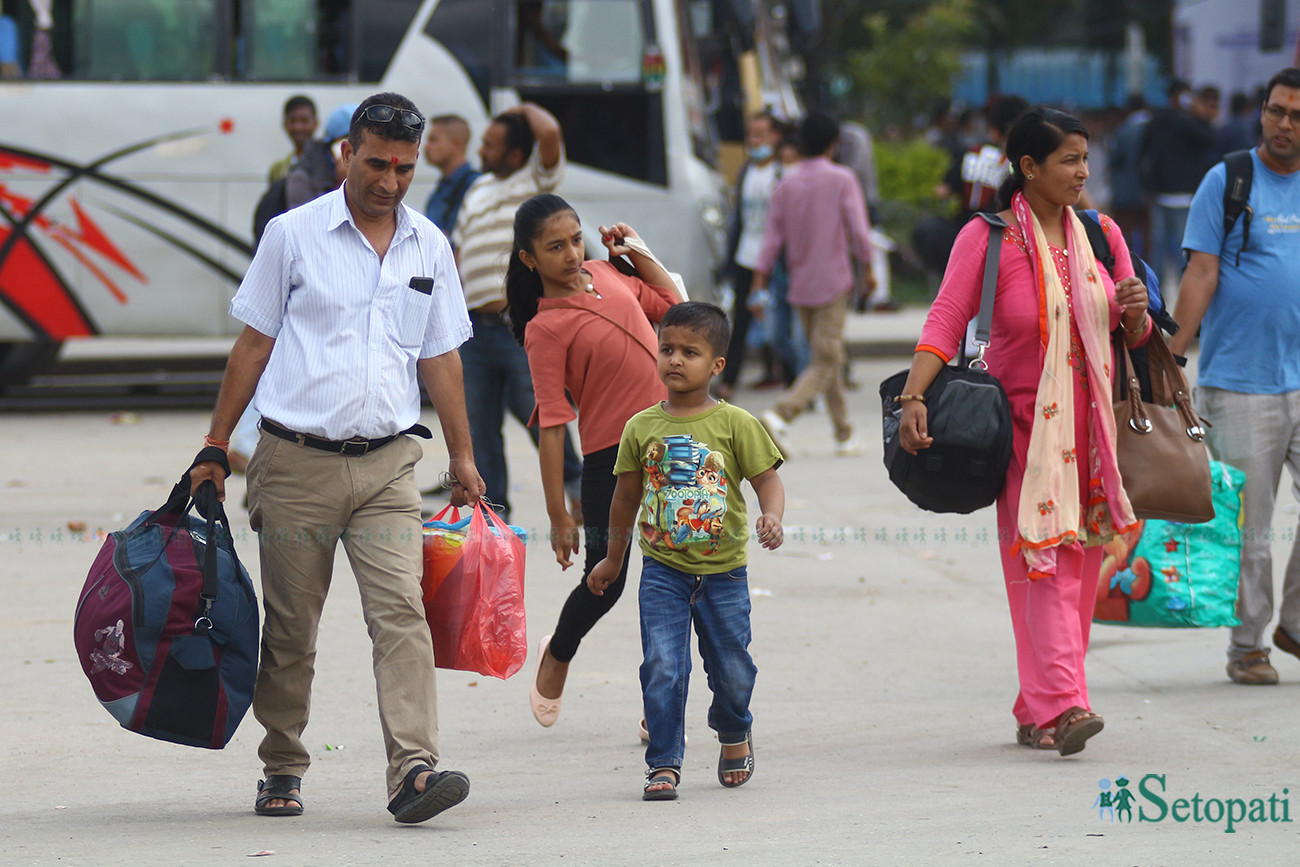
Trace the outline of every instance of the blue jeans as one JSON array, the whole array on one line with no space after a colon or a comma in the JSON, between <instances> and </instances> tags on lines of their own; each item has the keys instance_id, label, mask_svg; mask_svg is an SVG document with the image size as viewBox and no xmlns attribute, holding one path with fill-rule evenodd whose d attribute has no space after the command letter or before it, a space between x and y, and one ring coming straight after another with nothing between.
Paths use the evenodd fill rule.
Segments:
<instances>
[{"instance_id":1,"label":"blue jeans","mask_svg":"<svg viewBox=\"0 0 1300 867\"><path fill-rule=\"evenodd\" d=\"M810 351L801 323L788 302L788 273L782 259L773 269L769 285L770 299L767 312L768 339L785 369L786 384L791 385L808 363Z\"/></svg>"},{"instance_id":2,"label":"blue jeans","mask_svg":"<svg viewBox=\"0 0 1300 867\"><path fill-rule=\"evenodd\" d=\"M1170 207L1152 204L1150 215L1150 226L1151 238L1149 262L1162 286L1167 287L1163 293L1171 307L1181 275L1185 267L1185 259L1181 248L1190 208L1184 207Z\"/></svg>"},{"instance_id":3,"label":"blue jeans","mask_svg":"<svg viewBox=\"0 0 1300 867\"><path fill-rule=\"evenodd\" d=\"M467 413L477 469L486 485L486 495L491 502L501 507L503 520L509 520L510 506L508 497L509 483L503 428L506 408L527 429L535 445L539 441L536 427L528 427L528 421L536 404L527 357L500 315L471 313L474 335L460 347ZM581 462L566 429L564 461L564 478L567 490L574 491L581 478Z\"/></svg>"},{"instance_id":4,"label":"blue jeans","mask_svg":"<svg viewBox=\"0 0 1300 867\"><path fill-rule=\"evenodd\" d=\"M751 640L750 613L751 608L746 566L724 573L693 575L670 567L648 556L643 559L639 598L643 661L639 671L650 742L644 757L649 768L680 768L684 758L685 710L691 666L690 635L693 623L713 700L708 716L708 725L717 732L722 743L744 743L753 721L749 708L757 671L747 648Z\"/></svg>"}]
</instances>

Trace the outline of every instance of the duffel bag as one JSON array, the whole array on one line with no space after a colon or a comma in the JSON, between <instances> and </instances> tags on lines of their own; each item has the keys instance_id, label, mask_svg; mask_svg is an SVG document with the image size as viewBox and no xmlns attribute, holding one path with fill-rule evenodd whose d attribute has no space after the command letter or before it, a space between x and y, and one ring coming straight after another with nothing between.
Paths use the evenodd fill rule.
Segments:
<instances>
[{"instance_id":1,"label":"duffel bag","mask_svg":"<svg viewBox=\"0 0 1300 867\"><path fill-rule=\"evenodd\" d=\"M74 623L74 638L78 657L99 701L124 728L161 740L219 750L228 743L252 701L260 638L256 594L248 574L236 555L229 523L212 483L206 481L191 499L187 473L160 509L143 512L131 525L108 536L93 564L78 601ZM200 518L189 513L197 505Z\"/></svg>"}]
</instances>

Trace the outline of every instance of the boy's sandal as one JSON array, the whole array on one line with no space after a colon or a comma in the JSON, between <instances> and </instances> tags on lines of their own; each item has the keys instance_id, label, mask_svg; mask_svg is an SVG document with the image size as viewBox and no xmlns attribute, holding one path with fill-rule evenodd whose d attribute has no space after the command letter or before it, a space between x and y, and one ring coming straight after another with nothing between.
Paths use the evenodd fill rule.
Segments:
<instances>
[{"instance_id":1,"label":"boy's sandal","mask_svg":"<svg viewBox=\"0 0 1300 867\"><path fill-rule=\"evenodd\" d=\"M754 770L754 751L752 739L752 733L746 733L746 739L743 743L748 744L749 752L746 756L734 758L728 758L720 751L717 773L720 784L728 788L742 786L752 777ZM743 772L747 775L738 782L726 782L724 773L738 773ZM738 746L739 744L723 744L720 746Z\"/></svg>"},{"instance_id":2,"label":"boy's sandal","mask_svg":"<svg viewBox=\"0 0 1300 867\"><path fill-rule=\"evenodd\" d=\"M1018 727L1016 738L1019 745L1045 750L1053 750L1057 749L1055 738L1055 726L1040 728L1032 724L1023 724Z\"/></svg>"},{"instance_id":3,"label":"boy's sandal","mask_svg":"<svg viewBox=\"0 0 1300 867\"><path fill-rule=\"evenodd\" d=\"M257 787L257 796L255 802L255 814L268 816L299 816L303 814L303 800L300 792L296 793L292 791L301 788L301 778L296 775L268 775L265 780L259 780ZM288 802L278 806L268 806L269 801L278 800Z\"/></svg>"},{"instance_id":4,"label":"boy's sandal","mask_svg":"<svg viewBox=\"0 0 1300 867\"><path fill-rule=\"evenodd\" d=\"M1075 706L1063 712L1057 719L1055 727L1056 732L1055 741L1059 755L1065 756L1080 752L1084 749L1087 740L1100 732L1104 726L1104 721L1101 716L1083 707Z\"/></svg>"},{"instance_id":5,"label":"boy's sandal","mask_svg":"<svg viewBox=\"0 0 1300 867\"><path fill-rule=\"evenodd\" d=\"M652 801L674 800L678 798L677 786L680 782L680 773L677 768L667 767L649 769L646 773L647 780L643 790L643 800ZM672 777L667 776L666 773L671 773ZM660 787L652 790L652 786Z\"/></svg>"},{"instance_id":6,"label":"boy's sandal","mask_svg":"<svg viewBox=\"0 0 1300 867\"><path fill-rule=\"evenodd\" d=\"M393 814L397 822L408 824L423 822L463 801L468 795L470 780L460 771L447 771L437 772L427 765L422 764L414 767L407 773L397 794L388 805L389 812ZM419 775L428 772L433 772L423 792L416 790L415 783Z\"/></svg>"}]
</instances>

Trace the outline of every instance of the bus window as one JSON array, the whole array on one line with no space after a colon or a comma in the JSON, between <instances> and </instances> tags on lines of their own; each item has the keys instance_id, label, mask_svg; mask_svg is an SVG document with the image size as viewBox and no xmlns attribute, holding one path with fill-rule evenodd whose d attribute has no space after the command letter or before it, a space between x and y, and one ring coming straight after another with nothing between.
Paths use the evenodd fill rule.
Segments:
<instances>
[{"instance_id":1,"label":"bus window","mask_svg":"<svg viewBox=\"0 0 1300 867\"><path fill-rule=\"evenodd\" d=\"M377 82L381 80L401 41L421 6L421 0L352 0L352 25L349 29L357 57L355 81Z\"/></svg>"},{"instance_id":2,"label":"bus window","mask_svg":"<svg viewBox=\"0 0 1300 867\"><path fill-rule=\"evenodd\" d=\"M442 0L435 9L425 26L425 34L448 50L466 71L485 107L491 105L490 92L496 66L494 59L499 36L504 29L498 17L495 3L484 0Z\"/></svg>"},{"instance_id":3,"label":"bus window","mask_svg":"<svg viewBox=\"0 0 1300 867\"><path fill-rule=\"evenodd\" d=\"M510 79L522 99L536 102L558 117L563 131L567 155L570 161L665 187L668 183L663 118L661 56L655 46L651 3L638 0L515 0L515 36Z\"/></svg>"},{"instance_id":4,"label":"bus window","mask_svg":"<svg viewBox=\"0 0 1300 867\"><path fill-rule=\"evenodd\" d=\"M216 24L216 0L75 0L73 7L74 68L76 77L100 80L204 80L217 74L213 35Z\"/></svg>"},{"instance_id":5,"label":"bus window","mask_svg":"<svg viewBox=\"0 0 1300 867\"><path fill-rule=\"evenodd\" d=\"M558 79L574 84L600 84L641 83L644 50L652 40L646 32L649 18L641 0L519 0L516 4L516 46L514 64L515 77L522 79Z\"/></svg>"},{"instance_id":6,"label":"bus window","mask_svg":"<svg viewBox=\"0 0 1300 867\"><path fill-rule=\"evenodd\" d=\"M246 60L245 77L249 79L275 81L310 80L316 76L318 59L324 68L331 59L328 49L318 58L317 47L318 34L316 0L264 0L242 11L241 27ZM328 71L333 72L340 68L328 63Z\"/></svg>"},{"instance_id":7,"label":"bus window","mask_svg":"<svg viewBox=\"0 0 1300 867\"><path fill-rule=\"evenodd\" d=\"M259 81L327 81L376 82L381 80L405 33L420 8L421 0L51 0L54 58L64 77L73 79L128 81L254 80ZM30 42L32 29L31 13L17 18L24 45Z\"/></svg>"}]
</instances>

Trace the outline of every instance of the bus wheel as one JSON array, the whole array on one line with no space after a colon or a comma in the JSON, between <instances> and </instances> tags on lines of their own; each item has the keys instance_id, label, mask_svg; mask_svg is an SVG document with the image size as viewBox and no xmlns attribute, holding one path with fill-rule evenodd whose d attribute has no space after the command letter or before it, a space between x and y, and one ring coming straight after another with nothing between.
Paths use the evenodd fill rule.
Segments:
<instances>
[{"instance_id":1,"label":"bus wheel","mask_svg":"<svg viewBox=\"0 0 1300 867\"><path fill-rule=\"evenodd\" d=\"M34 375L51 367L57 359L63 344L59 341L42 341L0 342L0 389L24 384Z\"/></svg>"}]
</instances>

